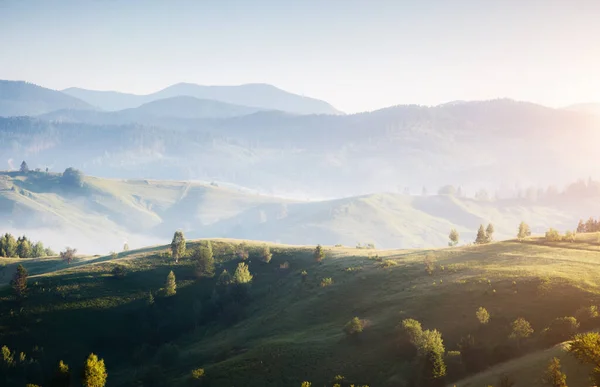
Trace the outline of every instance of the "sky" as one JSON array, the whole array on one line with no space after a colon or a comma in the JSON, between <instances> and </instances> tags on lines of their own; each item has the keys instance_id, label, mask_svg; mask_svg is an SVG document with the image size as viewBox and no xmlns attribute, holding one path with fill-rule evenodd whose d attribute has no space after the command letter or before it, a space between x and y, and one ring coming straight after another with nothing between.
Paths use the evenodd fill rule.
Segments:
<instances>
[{"instance_id":1,"label":"sky","mask_svg":"<svg viewBox=\"0 0 600 387\"><path fill-rule=\"evenodd\" d=\"M325 100L346 113L368 111L399 104L433 105L458 100L475 100L507 97L557 107L584 102L600 102L600 0L363 0L238 0L188 1L168 0L0 0L0 79L23 80L54 89L72 87L146 94L180 82L214 85L232 85L248 83L268 83L291 92Z\"/></svg>"}]
</instances>

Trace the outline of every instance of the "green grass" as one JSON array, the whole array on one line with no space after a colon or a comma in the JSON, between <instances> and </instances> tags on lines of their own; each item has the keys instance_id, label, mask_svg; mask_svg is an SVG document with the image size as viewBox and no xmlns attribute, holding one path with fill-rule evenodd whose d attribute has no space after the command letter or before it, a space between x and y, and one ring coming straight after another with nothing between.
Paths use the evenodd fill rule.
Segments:
<instances>
[{"instance_id":1,"label":"green grass","mask_svg":"<svg viewBox=\"0 0 600 387\"><path fill-rule=\"evenodd\" d=\"M5 260L4 279L18 261L23 262L34 274L29 281L30 293L23 305L14 301L7 287L0 292L0 344L29 353L34 346L44 347L45 364L55 364L62 358L77 371L90 351L106 359L110 386L128 386L147 375L151 365L161 364L159 379L173 386L185 382L194 368L203 367L212 386L294 386L307 379L319 386L338 374L372 386L392 386L401 384L411 367L410 360L396 347L397 325L404 318L417 318L426 329L437 329L442 332L446 350L456 350L461 336L472 334L491 348L507 341L509 322L521 316L530 321L535 331L532 343L536 343L540 332L555 318L574 314L579 307L600 304L600 251L595 250L595 235L579 236L576 243L547 243L537 239L522 242L508 241L479 246L432 250L389 250L372 251L338 247L325 247L326 257L321 264L314 261L311 247L280 245L270 245L273 258L269 265L259 261L261 243L246 241L250 249L249 267L254 276L250 302L245 306L242 318L233 324L205 318L216 278L196 278L192 261L184 259L177 264L162 255L165 246L121 253L115 261L108 256L79 258L69 266L52 258L36 260ZM233 254L234 248L241 241L217 240L213 242L219 274L225 267L232 274L238 261ZM366 320L366 328L357 340L346 340L342 328L354 315ZM519 365L529 368L529 359L541 359L553 352L539 351L505 365L519 378L526 373ZM171 269L176 273L178 287L176 296L165 298L158 293ZM180 355L172 363L161 361L161 350L168 341L177 346ZM490 312L491 322L481 327L474 314L481 305ZM458 385L479 385L480 380L495 382L494 367L480 379L468 379ZM436 267L431 275L426 273L423 261L427 255L436 257ZM125 266L127 273L124 279L113 278L111 271L115 265ZM585 378L579 368L568 366L572 379ZM146 305L149 290L155 293L156 305L151 308ZM319 286L323 278L332 278L333 283L326 287ZM303 282L300 273L307 270L307 280ZM370 255L379 254L380 261L369 259Z\"/></svg>"}]
</instances>

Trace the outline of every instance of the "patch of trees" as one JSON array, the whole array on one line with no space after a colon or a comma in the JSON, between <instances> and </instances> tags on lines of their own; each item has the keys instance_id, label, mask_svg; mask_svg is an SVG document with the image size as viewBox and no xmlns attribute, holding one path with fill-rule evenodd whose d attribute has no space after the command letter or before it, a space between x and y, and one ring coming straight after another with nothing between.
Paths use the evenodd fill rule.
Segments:
<instances>
[{"instance_id":1,"label":"patch of trees","mask_svg":"<svg viewBox=\"0 0 600 387\"><path fill-rule=\"evenodd\" d=\"M33 243L25 236L21 236L16 239L12 234L6 233L0 237L0 256L12 258L37 258L56 255L50 248L44 248L43 243L38 241L38 242Z\"/></svg>"},{"instance_id":2,"label":"patch of trees","mask_svg":"<svg viewBox=\"0 0 600 387\"><path fill-rule=\"evenodd\" d=\"M493 241L494 227L490 222L487 227L488 228L484 228L483 224L481 225L480 226L477 232L476 238L474 243L477 244L484 244L489 243Z\"/></svg>"},{"instance_id":3,"label":"patch of trees","mask_svg":"<svg viewBox=\"0 0 600 387\"><path fill-rule=\"evenodd\" d=\"M576 229L577 233L585 233L600 232L600 222L596 219L590 217L587 221L579 220L579 222Z\"/></svg>"},{"instance_id":4,"label":"patch of trees","mask_svg":"<svg viewBox=\"0 0 600 387\"><path fill-rule=\"evenodd\" d=\"M105 387L107 381L108 375L103 359L99 359L94 353L90 354L83 365L83 369L79 381L81 383L75 383L74 378L69 366L62 360L59 361L58 365L51 375L45 377L42 371L44 354L36 351L30 356L23 352L17 353L11 350L5 345L0 350L0 368L2 376L0 380L5 385L10 385L41 386L43 381L48 383L42 384L57 387L67 387L73 385L81 385L85 387Z\"/></svg>"}]
</instances>

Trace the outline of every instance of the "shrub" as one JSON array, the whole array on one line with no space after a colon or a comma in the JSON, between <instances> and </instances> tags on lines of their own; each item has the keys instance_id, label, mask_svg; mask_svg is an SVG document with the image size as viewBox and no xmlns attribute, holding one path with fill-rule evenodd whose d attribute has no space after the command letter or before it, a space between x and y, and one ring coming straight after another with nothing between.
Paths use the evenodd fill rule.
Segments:
<instances>
[{"instance_id":1,"label":"shrub","mask_svg":"<svg viewBox=\"0 0 600 387\"><path fill-rule=\"evenodd\" d=\"M436 261L435 257L431 255L427 255L424 260L425 269L428 274L431 275L432 275L435 268L435 261Z\"/></svg>"},{"instance_id":2,"label":"shrub","mask_svg":"<svg viewBox=\"0 0 600 387\"><path fill-rule=\"evenodd\" d=\"M362 332L364 328L364 322L357 317L352 318L348 323L346 323L343 329L344 333L348 336L353 336L358 334Z\"/></svg>"},{"instance_id":3,"label":"shrub","mask_svg":"<svg viewBox=\"0 0 600 387\"><path fill-rule=\"evenodd\" d=\"M383 268L387 268L395 266L397 266L397 262L396 261L388 260L383 260L383 261L379 263L379 266Z\"/></svg>"},{"instance_id":4,"label":"shrub","mask_svg":"<svg viewBox=\"0 0 600 387\"><path fill-rule=\"evenodd\" d=\"M289 269L290 265L288 261L285 262L280 264L279 268L282 270L285 270Z\"/></svg>"},{"instance_id":5,"label":"shrub","mask_svg":"<svg viewBox=\"0 0 600 387\"><path fill-rule=\"evenodd\" d=\"M197 368L193 370L192 371L191 375L192 379L198 380L202 379L205 375L205 370L202 368Z\"/></svg>"},{"instance_id":6,"label":"shrub","mask_svg":"<svg viewBox=\"0 0 600 387\"><path fill-rule=\"evenodd\" d=\"M320 285L322 287L327 287L332 285L333 283L333 279L329 277L322 279Z\"/></svg>"},{"instance_id":7,"label":"shrub","mask_svg":"<svg viewBox=\"0 0 600 387\"><path fill-rule=\"evenodd\" d=\"M559 241L562 239L560 233L556 230L552 228L550 228L545 234L545 239L548 241L553 241L551 242Z\"/></svg>"},{"instance_id":8,"label":"shrub","mask_svg":"<svg viewBox=\"0 0 600 387\"><path fill-rule=\"evenodd\" d=\"M563 236L563 241L572 242L570 243L575 242L575 233L574 233L571 231L566 231L564 237Z\"/></svg>"},{"instance_id":9,"label":"shrub","mask_svg":"<svg viewBox=\"0 0 600 387\"><path fill-rule=\"evenodd\" d=\"M485 325L486 324L490 321L490 316L488 311L483 307L479 307L477 311L476 312L476 316L478 320L480 323Z\"/></svg>"}]
</instances>

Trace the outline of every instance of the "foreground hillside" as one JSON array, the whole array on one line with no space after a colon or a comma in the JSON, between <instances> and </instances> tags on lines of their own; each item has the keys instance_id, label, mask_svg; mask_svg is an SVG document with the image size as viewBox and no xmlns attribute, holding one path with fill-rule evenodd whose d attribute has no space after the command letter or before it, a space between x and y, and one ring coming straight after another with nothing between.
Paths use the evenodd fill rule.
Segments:
<instances>
[{"instance_id":1,"label":"foreground hillside","mask_svg":"<svg viewBox=\"0 0 600 387\"><path fill-rule=\"evenodd\" d=\"M350 382L380 386L406 386L412 374L414 353L403 340L397 326L405 318L420 320L424 329L439 329L443 338L448 383L500 363L532 353L545 358L545 352L536 352L552 346L543 330L557 317L577 315L578 308L600 304L600 246L595 235L579 235L576 242L547 243L540 239L501 242L480 246L433 250L397 250L381 251L326 247L323 262L315 262L312 246L271 245L272 259L267 264L262 257L262 244L247 242L249 271L253 277L246 294L223 304L222 270L234 273L240 261L238 240L213 240L212 247L217 264L214 277L199 277L194 257L184 257L176 263L164 246L122 253L117 256L80 257L69 265L52 258L37 260L2 259L3 271L12 272L18 262L32 269L27 297L19 304L6 287L0 294L0 344L38 360L40 365L28 370L26 379L38 382L48 376L61 359L71 366L73 375L78 375L85 358L92 351L106 360L110 386L161 386L188 383L192 370L201 367L205 370L204 382L211 386L298 386L307 379L319 387L341 374ZM510 323L520 316L530 322L535 333L520 343L509 339ZM476 362L456 354L462 337L472 334L479 349ZM364 322L364 331L355 337L345 337L342 327L355 316ZM164 296L165 282L171 269L177 278L176 295ZM566 365L574 386L586 386L577 382L588 369ZM480 306L488 309L491 320L482 325L474 314ZM600 326L600 320L596 317L581 321L581 330ZM505 366L517 379L525 376L518 359L515 366ZM481 381L494 382L492 375L475 383L459 382L460 386L479 386ZM193 251L197 242L189 243L187 251Z\"/></svg>"},{"instance_id":2,"label":"foreground hillside","mask_svg":"<svg viewBox=\"0 0 600 387\"><path fill-rule=\"evenodd\" d=\"M297 244L311 244L315 242L353 246L359 243L372 243L381 248L410 248L447 245L449 229L456 228L461 235L461 243L471 243L475 238L475 233L480 224L494 223L497 240L514 237L518 223L526 220L535 232L543 232L551 226L561 230L574 229L578 220L600 211L600 205L596 196L581 200L566 200L556 203L533 203L522 200L487 201L444 195L418 196L387 193L320 201L299 201L257 194L246 190L197 182L104 179L85 176L82 187L64 187L60 174L0 172L0 218L14 234L26 234L36 240L42 240L56 249L75 244L81 252L120 250L125 242L134 247L156 244L168 238L174 229L181 228L191 237L227 237Z\"/></svg>"}]
</instances>

